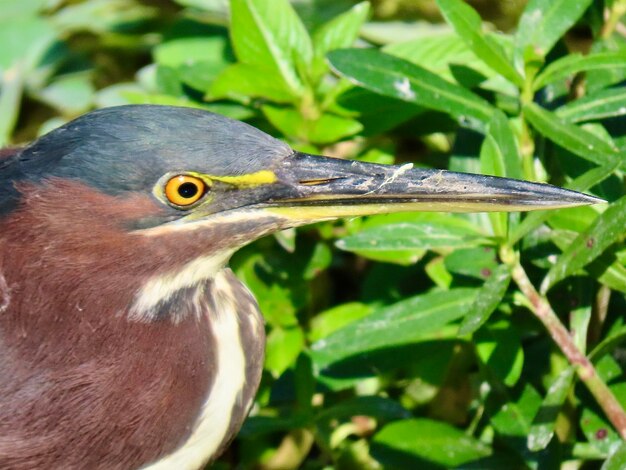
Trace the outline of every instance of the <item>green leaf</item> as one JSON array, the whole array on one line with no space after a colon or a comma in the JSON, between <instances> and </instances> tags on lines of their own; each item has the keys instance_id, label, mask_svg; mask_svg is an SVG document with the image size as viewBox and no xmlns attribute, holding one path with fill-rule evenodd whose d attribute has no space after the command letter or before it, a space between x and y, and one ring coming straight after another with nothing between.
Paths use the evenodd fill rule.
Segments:
<instances>
[{"instance_id":1,"label":"green leaf","mask_svg":"<svg viewBox=\"0 0 626 470\"><path fill-rule=\"evenodd\" d=\"M521 157L518 140L505 114L498 109L493 115L488 128L489 135L493 137L498 147L503 159L504 172L502 176L505 176L510 178L521 179L523 175L521 163Z\"/></svg>"},{"instance_id":2,"label":"green leaf","mask_svg":"<svg viewBox=\"0 0 626 470\"><path fill-rule=\"evenodd\" d=\"M533 55L545 57L561 37L575 24L592 2L592 0L530 0L527 5L519 22L516 38L516 47L519 57L526 57L528 49L532 49Z\"/></svg>"},{"instance_id":3,"label":"green leaf","mask_svg":"<svg viewBox=\"0 0 626 470\"><path fill-rule=\"evenodd\" d=\"M490 247L478 247L480 248L456 249L445 258L445 266L449 271L453 273L485 280L489 278L494 270L499 266L494 248Z\"/></svg>"},{"instance_id":4,"label":"green leaf","mask_svg":"<svg viewBox=\"0 0 626 470\"><path fill-rule=\"evenodd\" d=\"M311 320L308 338L310 342L315 342L348 325L355 321L368 316L373 310L372 306L357 302L349 302L351 303L342 304L329 309L318 314Z\"/></svg>"},{"instance_id":5,"label":"green leaf","mask_svg":"<svg viewBox=\"0 0 626 470\"><path fill-rule=\"evenodd\" d=\"M220 36L193 36L170 40L157 46L153 51L155 61L158 65L170 67L176 70L180 80L193 88L202 92L208 91L214 79L232 62L227 45L227 38Z\"/></svg>"},{"instance_id":6,"label":"green leaf","mask_svg":"<svg viewBox=\"0 0 626 470\"><path fill-rule=\"evenodd\" d=\"M292 94L281 85L281 81L274 78L270 70L260 66L238 63L230 66L223 70L214 80L206 96L207 99L217 100L226 98L244 103L248 103L251 97L256 97L268 99L280 103L293 103L296 99Z\"/></svg>"},{"instance_id":7,"label":"green leaf","mask_svg":"<svg viewBox=\"0 0 626 470\"><path fill-rule=\"evenodd\" d=\"M275 327L267 337L266 346L265 369L271 372L274 377L280 376L288 368L294 364L298 356L304 347L304 334L300 327L285 328Z\"/></svg>"},{"instance_id":8,"label":"green leaf","mask_svg":"<svg viewBox=\"0 0 626 470\"><path fill-rule=\"evenodd\" d=\"M343 401L318 413L315 418L316 422L320 423L334 421L332 420L343 421L348 420L355 416L370 416L379 420L390 420L401 419L410 417L410 412L403 407L397 402L390 399L377 396L361 396Z\"/></svg>"},{"instance_id":9,"label":"green leaf","mask_svg":"<svg viewBox=\"0 0 626 470\"><path fill-rule=\"evenodd\" d=\"M3 73L0 83L0 149L8 144L12 133L17 122L20 110L22 95L26 78L24 66L17 64Z\"/></svg>"},{"instance_id":10,"label":"green leaf","mask_svg":"<svg viewBox=\"0 0 626 470\"><path fill-rule=\"evenodd\" d=\"M580 420L580 428L587 439L596 449L609 454L624 443L618 434L602 412L596 406L584 408ZM626 382L620 382L615 384L610 384L610 389L623 407L626 403ZM615 364L618 373L618 377L624 375L620 368Z\"/></svg>"},{"instance_id":11,"label":"green leaf","mask_svg":"<svg viewBox=\"0 0 626 470\"><path fill-rule=\"evenodd\" d=\"M373 437L373 453L376 459L380 461L384 468L405 468L412 464L412 468L420 468L426 462L430 463L435 468L454 468L489 456L493 453L489 446L449 424L424 418L397 421L386 426ZM411 463L411 457L415 460Z\"/></svg>"},{"instance_id":12,"label":"green leaf","mask_svg":"<svg viewBox=\"0 0 626 470\"><path fill-rule=\"evenodd\" d=\"M402 225L409 225L426 230L431 230L426 227L433 227L434 233L444 232L461 235L465 234L470 240L478 239L486 241L480 228L460 216L449 214L421 212L405 213L387 214L368 217L360 226L360 231L355 234L358 238L360 233L381 230L386 231L384 227ZM391 249L381 249L368 242L354 252L369 259L405 265L414 264L422 258L426 252L425 248ZM395 234L389 234L391 238L387 241L394 245L404 243L402 239L395 240Z\"/></svg>"},{"instance_id":13,"label":"green leaf","mask_svg":"<svg viewBox=\"0 0 626 470\"><path fill-rule=\"evenodd\" d=\"M56 36L55 31L50 23L40 18L33 16L25 16L23 17L3 19L0 23L0 43L2 46L0 49L0 72L4 72L19 62L26 72L30 72L39 62L46 51L53 43Z\"/></svg>"},{"instance_id":14,"label":"green leaf","mask_svg":"<svg viewBox=\"0 0 626 470\"><path fill-rule=\"evenodd\" d=\"M2 8L0 12L0 21L7 19L13 19L17 17L34 16L48 4L50 0L5 0L2 5Z\"/></svg>"},{"instance_id":15,"label":"green leaf","mask_svg":"<svg viewBox=\"0 0 626 470\"><path fill-rule=\"evenodd\" d=\"M156 46L153 50L154 59L157 64L175 68L194 62L208 61L218 63L223 62L227 46L227 39L222 36L193 36L173 39L162 43Z\"/></svg>"},{"instance_id":16,"label":"green leaf","mask_svg":"<svg viewBox=\"0 0 626 470\"><path fill-rule=\"evenodd\" d=\"M562 147L583 158L599 165L610 165L622 160L616 147L612 142L607 142L596 135L578 126L561 121L557 116L533 103L530 103L523 108L524 115L536 130ZM622 162L621 166L626 168L626 164Z\"/></svg>"},{"instance_id":17,"label":"green leaf","mask_svg":"<svg viewBox=\"0 0 626 470\"><path fill-rule=\"evenodd\" d=\"M528 448L533 452L537 452L546 448L549 444L553 437L556 425L556 420L571 388L575 377L575 368L569 367L560 372L549 387L540 409L536 415L531 426L527 441Z\"/></svg>"},{"instance_id":18,"label":"green leaf","mask_svg":"<svg viewBox=\"0 0 626 470\"><path fill-rule=\"evenodd\" d=\"M609 70L622 69L626 68L626 51L625 50L615 51L593 53L586 56L577 53L568 55L551 63L539 74L533 83L533 90L538 90L548 84L565 79L580 72L596 70Z\"/></svg>"},{"instance_id":19,"label":"green leaf","mask_svg":"<svg viewBox=\"0 0 626 470\"><path fill-rule=\"evenodd\" d=\"M358 321L354 322L312 345L312 357L317 366L321 368L346 358L378 349L391 347L425 340L449 323L463 316L473 301L476 293L475 289L454 289L446 292L436 292L415 296L379 310Z\"/></svg>"},{"instance_id":20,"label":"green leaf","mask_svg":"<svg viewBox=\"0 0 626 470\"><path fill-rule=\"evenodd\" d=\"M483 132L494 111L490 104L470 91L440 78L424 68L373 49L346 49L330 52L329 57L331 65L335 71L358 85L380 94L445 112L455 117L461 125Z\"/></svg>"},{"instance_id":21,"label":"green leaf","mask_svg":"<svg viewBox=\"0 0 626 470\"><path fill-rule=\"evenodd\" d=\"M601 470L623 470L626 466L626 443L622 443L621 445L614 450L602 465Z\"/></svg>"},{"instance_id":22,"label":"green leaf","mask_svg":"<svg viewBox=\"0 0 626 470\"><path fill-rule=\"evenodd\" d=\"M506 321L500 321L494 324L490 324L476 332L474 336L476 344L476 350L482 362L491 372L496 377L507 386L514 386L518 381L520 377L524 363L524 355L519 334L513 325Z\"/></svg>"},{"instance_id":23,"label":"green leaf","mask_svg":"<svg viewBox=\"0 0 626 470\"><path fill-rule=\"evenodd\" d=\"M472 51L491 68L512 82L520 86L523 85L523 77L517 72L501 47L492 37L483 34L482 29L482 20L476 11L466 3L460 0L437 0L437 3L445 19L454 29Z\"/></svg>"},{"instance_id":24,"label":"green leaf","mask_svg":"<svg viewBox=\"0 0 626 470\"><path fill-rule=\"evenodd\" d=\"M599 282L617 291L626 293L626 267L620 260L616 260L613 253L609 252L601 255L584 269L591 274ZM550 238L556 244L558 248L564 251L569 248L579 233L565 230L553 230Z\"/></svg>"},{"instance_id":25,"label":"green leaf","mask_svg":"<svg viewBox=\"0 0 626 470\"><path fill-rule=\"evenodd\" d=\"M92 107L95 91L92 80L91 74L81 73L76 73L59 77L44 89L37 93L39 99L61 111L62 114L72 116L88 111Z\"/></svg>"},{"instance_id":26,"label":"green leaf","mask_svg":"<svg viewBox=\"0 0 626 470\"><path fill-rule=\"evenodd\" d=\"M601 358L605 355L609 353L626 340L626 326L622 326L622 327L611 333L606 337L598 344L594 348L589 355L589 359L595 362L597 360Z\"/></svg>"},{"instance_id":27,"label":"green leaf","mask_svg":"<svg viewBox=\"0 0 626 470\"><path fill-rule=\"evenodd\" d=\"M34 70L39 64L45 53L52 46L56 36L55 31L50 23L34 15L31 9L35 9L39 6L27 3L22 8L15 11L16 16L9 15L1 17L0 24L0 78L0 148L8 144L19 115L22 95L26 83ZM1 8L4 13L5 5Z\"/></svg>"},{"instance_id":28,"label":"green leaf","mask_svg":"<svg viewBox=\"0 0 626 470\"><path fill-rule=\"evenodd\" d=\"M474 232L458 226L421 223L397 223L365 229L356 234L345 237L335 242L338 248L348 251L386 251L416 249L428 249L475 246L490 243L487 239Z\"/></svg>"},{"instance_id":29,"label":"green leaf","mask_svg":"<svg viewBox=\"0 0 626 470\"><path fill-rule=\"evenodd\" d=\"M270 75L269 80L276 80L285 84L287 88L293 95L298 96L303 92L304 84L298 72L301 67L310 65L313 55L311 41L307 31L299 18L287 0L275 0L271 2L264 0L231 0L231 38L238 60L243 63L265 71Z\"/></svg>"},{"instance_id":30,"label":"green leaf","mask_svg":"<svg viewBox=\"0 0 626 470\"><path fill-rule=\"evenodd\" d=\"M499 265L491 274L483 286L479 291L475 300L464 319L459 329L459 335L471 334L487 321L502 300L507 290L511 277L510 268L506 265Z\"/></svg>"},{"instance_id":31,"label":"green leaf","mask_svg":"<svg viewBox=\"0 0 626 470\"><path fill-rule=\"evenodd\" d=\"M560 119L569 122L576 122L607 119L626 115L626 88L620 87L600 91L571 102L557 109L556 114ZM626 57L624 62L626 65Z\"/></svg>"},{"instance_id":32,"label":"green leaf","mask_svg":"<svg viewBox=\"0 0 626 470\"><path fill-rule=\"evenodd\" d=\"M618 85L626 79L626 71L622 65L611 69L603 68L605 69L589 70L586 74L586 89L588 93L593 93L614 85ZM613 35L613 37L601 40L594 41L591 47L592 53L611 52L620 52L624 53L624 43L619 35Z\"/></svg>"},{"instance_id":33,"label":"green leaf","mask_svg":"<svg viewBox=\"0 0 626 470\"><path fill-rule=\"evenodd\" d=\"M308 120L297 109L268 105L264 105L261 109L266 116L270 123L285 135L293 139L318 144L331 143L355 134L362 130L362 125L357 120L328 113L324 113L316 119Z\"/></svg>"},{"instance_id":34,"label":"green leaf","mask_svg":"<svg viewBox=\"0 0 626 470\"><path fill-rule=\"evenodd\" d=\"M70 3L51 17L55 27L65 33L90 31L96 34L103 34L120 28L130 23L142 21L156 16L158 12L156 8L143 5L139 2L131 0L90 0L90 1Z\"/></svg>"},{"instance_id":35,"label":"green leaf","mask_svg":"<svg viewBox=\"0 0 626 470\"><path fill-rule=\"evenodd\" d=\"M435 34L427 34L408 41L391 43L383 48L383 52L396 56L423 67L444 79L453 82L457 81L453 75L454 66L459 65L472 70L486 79L497 77L496 73L474 54L461 39L458 35L451 31L446 31Z\"/></svg>"},{"instance_id":36,"label":"green leaf","mask_svg":"<svg viewBox=\"0 0 626 470\"><path fill-rule=\"evenodd\" d=\"M496 409L492 409L490 403L487 410L491 416L491 423L501 435L526 439L530 431L532 422L541 406L541 397L530 383L525 383L522 391L519 397L515 400L510 398L504 403L500 403Z\"/></svg>"},{"instance_id":37,"label":"green leaf","mask_svg":"<svg viewBox=\"0 0 626 470\"><path fill-rule=\"evenodd\" d=\"M504 156L501 151L494 138L488 134L483 142L481 149L479 158L480 162L480 173L495 176L504 176L506 171L504 165ZM488 214L493 233L496 237L503 238L507 235L508 214L503 212L492 212Z\"/></svg>"},{"instance_id":38,"label":"green leaf","mask_svg":"<svg viewBox=\"0 0 626 470\"><path fill-rule=\"evenodd\" d=\"M624 228L626 224L626 195L608 207L604 213L599 216L588 230L580 234L559 257L546 276L542 284L542 292L545 292L556 283L585 266L596 258L608 247L612 244L623 239L625 235Z\"/></svg>"},{"instance_id":39,"label":"green leaf","mask_svg":"<svg viewBox=\"0 0 626 470\"><path fill-rule=\"evenodd\" d=\"M329 70L326 61L326 54L332 50L350 47L358 37L360 29L368 17L370 8L369 2L361 2L346 12L333 18L315 31L312 38L314 54L311 72L314 81L316 81Z\"/></svg>"},{"instance_id":40,"label":"green leaf","mask_svg":"<svg viewBox=\"0 0 626 470\"><path fill-rule=\"evenodd\" d=\"M453 281L453 277L448 271L445 266L445 259L442 257L438 257L433 259L427 263L424 269L429 278L439 287L445 290L449 289Z\"/></svg>"}]
</instances>

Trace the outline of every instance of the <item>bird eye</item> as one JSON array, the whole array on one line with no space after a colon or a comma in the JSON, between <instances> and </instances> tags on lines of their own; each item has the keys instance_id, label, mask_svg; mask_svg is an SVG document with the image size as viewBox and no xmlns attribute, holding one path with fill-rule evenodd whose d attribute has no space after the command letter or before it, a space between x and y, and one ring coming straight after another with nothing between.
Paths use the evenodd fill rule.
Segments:
<instances>
[{"instance_id":1,"label":"bird eye","mask_svg":"<svg viewBox=\"0 0 626 470\"><path fill-rule=\"evenodd\" d=\"M170 203L179 206L188 206L199 200L206 193L206 184L199 178L188 175L177 175L170 179L165 186L165 195Z\"/></svg>"}]
</instances>

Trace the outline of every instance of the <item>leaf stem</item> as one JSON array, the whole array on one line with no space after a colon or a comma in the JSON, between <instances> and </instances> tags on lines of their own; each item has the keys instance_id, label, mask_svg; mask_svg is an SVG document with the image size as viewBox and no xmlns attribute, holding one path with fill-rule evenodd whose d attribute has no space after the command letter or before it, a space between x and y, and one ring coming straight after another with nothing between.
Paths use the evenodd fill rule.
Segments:
<instances>
[{"instance_id":1,"label":"leaf stem","mask_svg":"<svg viewBox=\"0 0 626 470\"><path fill-rule=\"evenodd\" d=\"M534 287L520 263L517 254L505 247L501 251L502 260L510 265L512 270L512 278L516 283L521 291L528 300L534 314L544 325L555 342L571 364L575 367L580 380L585 384L623 440L626 440L626 413L610 389L599 376L592 362L577 348L571 335L563 325L549 303L546 297L542 296Z\"/></svg>"}]
</instances>

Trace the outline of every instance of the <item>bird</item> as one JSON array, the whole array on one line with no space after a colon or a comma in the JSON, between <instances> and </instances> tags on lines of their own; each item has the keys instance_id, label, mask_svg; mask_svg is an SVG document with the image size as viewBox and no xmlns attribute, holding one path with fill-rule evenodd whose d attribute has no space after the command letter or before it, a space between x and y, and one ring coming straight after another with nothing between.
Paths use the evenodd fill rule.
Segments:
<instances>
[{"instance_id":1,"label":"bird","mask_svg":"<svg viewBox=\"0 0 626 470\"><path fill-rule=\"evenodd\" d=\"M197 469L214 461L229 445L249 413L263 368L265 332L263 317L253 296L227 266L230 256L245 244L277 231L325 220L400 211L520 211L568 207L598 203L599 198L545 184L402 165L383 165L302 153L250 125L199 109L153 105L128 105L94 110L48 133L28 145L0 151L0 469Z\"/></svg>"}]
</instances>

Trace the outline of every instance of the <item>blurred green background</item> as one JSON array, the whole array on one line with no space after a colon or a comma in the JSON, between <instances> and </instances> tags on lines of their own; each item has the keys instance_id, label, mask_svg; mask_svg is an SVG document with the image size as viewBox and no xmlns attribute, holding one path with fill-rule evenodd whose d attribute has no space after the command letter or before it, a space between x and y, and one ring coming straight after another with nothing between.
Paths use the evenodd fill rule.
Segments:
<instances>
[{"instance_id":1,"label":"blurred green background","mask_svg":"<svg viewBox=\"0 0 626 470\"><path fill-rule=\"evenodd\" d=\"M312 469L445 468L626 469L626 430L615 425L624 415L623 409L607 410L607 395L626 405L625 354L626 271L624 178L626 139L626 33L624 0L422 0L379 0L359 3L349 0L160 0L1 0L0 11L0 144L19 145L93 108L133 103L148 103L199 107L250 123L288 142L298 150L381 163L404 163L548 182L595 194L611 204L527 215L418 213L358 218L287 231L255 242L235 255L230 265L255 294L267 321L268 345L263 382L249 420L215 468Z\"/></svg>"}]
</instances>

